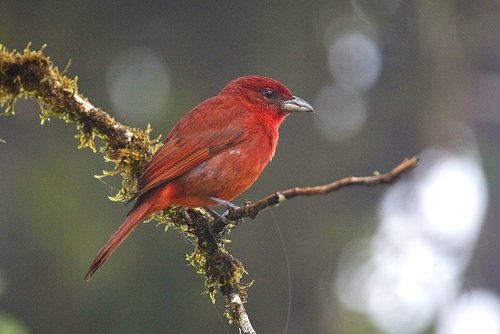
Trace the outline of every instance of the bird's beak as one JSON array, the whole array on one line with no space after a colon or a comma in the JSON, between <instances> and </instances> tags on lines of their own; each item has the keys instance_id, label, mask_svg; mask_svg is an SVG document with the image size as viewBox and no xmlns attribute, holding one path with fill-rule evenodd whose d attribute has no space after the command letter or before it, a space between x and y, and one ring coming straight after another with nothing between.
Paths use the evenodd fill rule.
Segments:
<instances>
[{"instance_id":1,"label":"bird's beak","mask_svg":"<svg viewBox=\"0 0 500 334\"><path fill-rule=\"evenodd\" d=\"M313 108L309 103L302 99L298 97L292 95L292 99L282 102L282 106L283 110L289 113L298 112L314 112Z\"/></svg>"}]
</instances>

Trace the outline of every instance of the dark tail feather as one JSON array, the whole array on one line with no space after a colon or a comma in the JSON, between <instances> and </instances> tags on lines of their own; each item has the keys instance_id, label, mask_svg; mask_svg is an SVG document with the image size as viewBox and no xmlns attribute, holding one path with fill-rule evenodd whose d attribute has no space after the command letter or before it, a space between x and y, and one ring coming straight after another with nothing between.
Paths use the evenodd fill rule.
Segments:
<instances>
[{"instance_id":1,"label":"dark tail feather","mask_svg":"<svg viewBox=\"0 0 500 334\"><path fill-rule=\"evenodd\" d=\"M128 215L124 222L100 250L88 270L85 276L85 280L89 280L95 272L99 269L118 247L143 220L150 214L149 209L149 205L143 203L143 205L136 206Z\"/></svg>"}]
</instances>

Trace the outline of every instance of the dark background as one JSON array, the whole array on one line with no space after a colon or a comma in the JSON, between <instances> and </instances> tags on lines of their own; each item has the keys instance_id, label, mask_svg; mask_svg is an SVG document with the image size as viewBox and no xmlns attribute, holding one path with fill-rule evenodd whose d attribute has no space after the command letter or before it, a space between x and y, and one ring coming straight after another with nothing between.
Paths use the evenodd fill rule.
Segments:
<instances>
[{"instance_id":1,"label":"dark background","mask_svg":"<svg viewBox=\"0 0 500 334\"><path fill-rule=\"evenodd\" d=\"M500 38L498 1L276 1L272 2L110 1L4 1L0 2L0 43L10 49L22 50L30 41L34 50L47 43L46 53L62 70L71 58L68 76L78 76L79 89L90 101L128 125L144 128L150 122L156 135L165 134L181 116L199 102L217 93L230 79L249 74L263 74L280 80L315 107L318 113L293 115L283 124L277 155L258 182L235 202L260 198L279 189L325 183L350 174L364 175L387 170L412 154L422 154L421 167L392 189L384 187L346 189L327 196L295 199L242 224L231 235L230 251L246 265L248 281L255 280L246 308L258 333L262 333L324 333L460 333L452 329L466 321L469 308L476 307L500 327L499 241L500 157L499 69ZM106 199L115 193L119 179L99 181L92 176L112 167L89 150L76 150L75 127L55 119L40 127L37 105L32 101L19 101L15 116L0 119L0 160L0 333L238 333L224 318L221 300L214 306L203 292L203 281L184 260L193 247L175 231L164 232L153 223L141 226L89 283L82 277L97 251L123 219L129 208ZM438 173L432 174L439 162L450 162ZM286 246L284 251L275 222L279 225ZM291 317L287 325L289 292L291 296ZM498 333L491 326L476 333ZM285 251L289 259L290 277L286 270ZM388 232L388 226L398 226L398 233Z\"/></svg>"}]
</instances>

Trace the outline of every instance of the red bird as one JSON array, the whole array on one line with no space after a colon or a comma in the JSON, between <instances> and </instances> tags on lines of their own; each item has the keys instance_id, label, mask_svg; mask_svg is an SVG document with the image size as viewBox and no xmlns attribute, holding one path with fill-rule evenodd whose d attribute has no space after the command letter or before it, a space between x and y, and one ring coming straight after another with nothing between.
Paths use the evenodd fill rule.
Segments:
<instances>
[{"instance_id":1,"label":"red bird","mask_svg":"<svg viewBox=\"0 0 500 334\"><path fill-rule=\"evenodd\" d=\"M144 220L154 213L174 205L209 208L220 204L212 198L224 201L230 201L249 188L257 179L274 156L279 136L278 131L279 126L290 113L302 111L313 112L311 105L302 99L294 96L286 86L276 80L261 76L246 76L231 81L218 95L208 99L197 106L182 118L178 122L168 135L163 146L153 157L143 171L139 179L137 192L134 197L138 199L124 222L101 249L85 276L86 281L98 270L130 233Z\"/></svg>"}]
</instances>

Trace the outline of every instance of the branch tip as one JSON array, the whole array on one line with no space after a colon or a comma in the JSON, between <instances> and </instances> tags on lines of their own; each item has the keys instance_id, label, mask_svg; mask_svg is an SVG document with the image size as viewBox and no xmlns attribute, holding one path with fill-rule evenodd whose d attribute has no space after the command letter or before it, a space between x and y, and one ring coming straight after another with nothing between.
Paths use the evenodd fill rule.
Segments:
<instances>
[{"instance_id":1,"label":"branch tip","mask_svg":"<svg viewBox=\"0 0 500 334\"><path fill-rule=\"evenodd\" d=\"M302 196L309 196L324 195L348 186L361 185L372 186L382 184L392 184L402 175L418 166L418 156L405 159L399 164L388 172L383 174L375 170L374 175L361 177L352 176L337 180L331 183L325 185L310 187L298 187L276 192L255 202L246 201L242 208L230 209L226 217L229 221L235 221L247 217L254 219L261 211L271 207L276 206L285 201L292 198Z\"/></svg>"}]
</instances>

